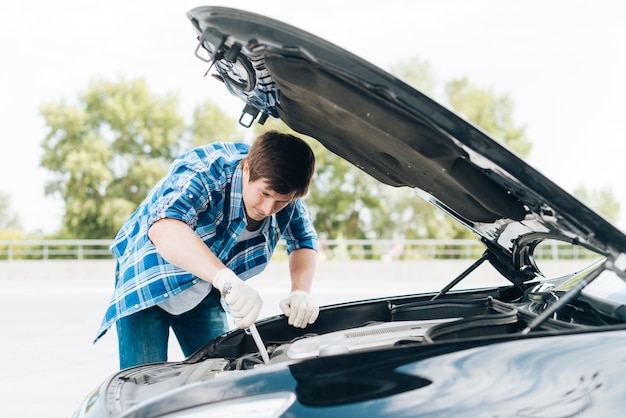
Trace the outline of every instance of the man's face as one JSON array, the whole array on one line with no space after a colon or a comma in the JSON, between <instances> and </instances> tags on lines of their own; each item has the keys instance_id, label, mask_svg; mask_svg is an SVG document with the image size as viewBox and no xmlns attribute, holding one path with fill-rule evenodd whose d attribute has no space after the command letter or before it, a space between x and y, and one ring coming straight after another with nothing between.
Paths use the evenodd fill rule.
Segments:
<instances>
[{"instance_id":1,"label":"man's face","mask_svg":"<svg viewBox=\"0 0 626 418\"><path fill-rule=\"evenodd\" d=\"M256 221L261 221L267 217L276 213L284 208L293 201L293 194L278 194L270 188L266 179L261 178L251 182L249 179L249 171L247 163L245 163L243 169L242 195L245 210L248 217Z\"/></svg>"}]
</instances>

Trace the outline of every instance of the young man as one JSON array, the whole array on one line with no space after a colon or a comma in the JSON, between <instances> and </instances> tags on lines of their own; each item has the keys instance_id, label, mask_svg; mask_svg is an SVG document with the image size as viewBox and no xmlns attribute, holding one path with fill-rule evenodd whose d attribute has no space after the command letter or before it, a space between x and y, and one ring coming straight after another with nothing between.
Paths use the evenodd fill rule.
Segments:
<instances>
[{"instance_id":1,"label":"young man","mask_svg":"<svg viewBox=\"0 0 626 418\"><path fill-rule=\"evenodd\" d=\"M280 305L292 326L303 328L317 320L318 306L309 295L317 258L317 236L302 198L306 195L314 170L314 156L309 146L296 136L270 131L259 136L251 146L238 143L214 143L194 149L174 161L169 172L154 188L121 228L111 248L117 260L115 290L98 333L96 341L116 322L121 368L167 360L169 328L173 330L186 357L212 339L228 330L228 321L220 299L223 295L239 328L247 328L256 320L263 303L257 291L244 281L265 269L281 235L286 240L291 280L291 293ZM225 283L230 283L228 292L224 292Z\"/></svg>"}]
</instances>

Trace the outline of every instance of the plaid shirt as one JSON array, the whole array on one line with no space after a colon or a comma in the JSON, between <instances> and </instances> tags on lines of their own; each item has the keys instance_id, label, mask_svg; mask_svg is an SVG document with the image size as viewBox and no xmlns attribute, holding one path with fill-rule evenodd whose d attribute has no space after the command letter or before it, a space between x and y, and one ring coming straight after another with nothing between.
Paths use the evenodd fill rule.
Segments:
<instances>
[{"instance_id":1,"label":"plaid shirt","mask_svg":"<svg viewBox=\"0 0 626 418\"><path fill-rule=\"evenodd\" d=\"M237 143L214 143L194 149L176 159L171 166L168 174L158 183L121 228L110 249L117 259L115 290L94 342L100 338L117 319L155 305L183 291L201 280L190 273L167 262L159 253L148 237L148 229L155 222L164 218L178 219L188 224L222 262L244 280L248 278L245 272L253 270L260 272L268 262L281 236L285 238L288 254L299 248L317 249L317 237L304 202L299 199L269 218L259 236L237 243L237 237L247 226L242 197L242 170L238 163L247 155L249 145Z\"/></svg>"}]
</instances>

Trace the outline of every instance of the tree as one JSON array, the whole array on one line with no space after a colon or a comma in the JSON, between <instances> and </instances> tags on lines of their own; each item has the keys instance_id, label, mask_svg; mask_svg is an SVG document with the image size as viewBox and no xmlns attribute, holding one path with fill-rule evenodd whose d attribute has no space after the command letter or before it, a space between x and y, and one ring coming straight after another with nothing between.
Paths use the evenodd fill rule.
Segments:
<instances>
[{"instance_id":1,"label":"tree","mask_svg":"<svg viewBox=\"0 0 626 418\"><path fill-rule=\"evenodd\" d=\"M233 118L228 117L219 107L211 102L207 101L197 107L193 113L193 120L190 128L192 135L192 145L198 146L208 142L221 141L231 142L240 140L243 135L241 131L234 122Z\"/></svg>"},{"instance_id":2,"label":"tree","mask_svg":"<svg viewBox=\"0 0 626 418\"><path fill-rule=\"evenodd\" d=\"M332 238L362 239L368 237L368 232L372 232L371 221L381 203L380 194L381 185L363 171L357 169L348 162L327 150L320 144L316 142L311 144L316 156L316 174L310 189L310 199L308 203L315 220L316 227L321 236Z\"/></svg>"},{"instance_id":3,"label":"tree","mask_svg":"<svg viewBox=\"0 0 626 418\"><path fill-rule=\"evenodd\" d=\"M41 111L49 130L43 142L44 154L40 163L54 174L54 179L46 184L46 194L59 194L65 202L65 212L62 223L61 236L80 238L110 238L114 236L123 219L145 195L148 189L165 171L165 160L171 159L179 149L179 142L184 127L182 119L176 112L177 100L175 96L158 97L149 92L148 86L141 80L111 82L97 80L91 83L86 93L80 94L77 105L70 105L64 102L43 105Z\"/></svg>"},{"instance_id":4,"label":"tree","mask_svg":"<svg viewBox=\"0 0 626 418\"><path fill-rule=\"evenodd\" d=\"M620 209L620 204L613 193L612 189L608 187L594 190L588 190L585 185L579 185L574 191L574 195L584 202L599 213L606 217L610 221L615 222L618 220Z\"/></svg>"},{"instance_id":5,"label":"tree","mask_svg":"<svg viewBox=\"0 0 626 418\"><path fill-rule=\"evenodd\" d=\"M390 71L393 75L397 77L406 83L418 89L423 93L433 98L436 94L436 89L437 81L431 66L428 62L416 56L413 56L404 61L401 61L391 66Z\"/></svg>"},{"instance_id":6,"label":"tree","mask_svg":"<svg viewBox=\"0 0 626 418\"><path fill-rule=\"evenodd\" d=\"M193 142L207 133L207 127L202 124L202 118L215 111L210 104L204 104L195 112L192 127L186 127L183 119L177 111L178 100L175 95L168 94L161 96L151 93L144 80L122 80L115 82L97 80L91 83L86 92L79 95L77 103L73 105L64 102L45 104L40 108L47 125L48 132L42 144L44 151L41 164L55 176L46 186L46 194L59 194L65 202L65 213L62 221L61 236L75 238L113 238L125 220L164 174L172 160L183 150L189 148ZM217 137L219 130L214 128L212 134Z\"/></svg>"},{"instance_id":7,"label":"tree","mask_svg":"<svg viewBox=\"0 0 626 418\"><path fill-rule=\"evenodd\" d=\"M447 99L454 110L479 126L494 137L494 139L499 140L522 157L528 157L532 146L525 136L525 128L515 126L513 120L513 101L508 94L497 95L490 90L479 88L471 84L467 78L451 80L446 85Z\"/></svg>"},{"instance_id":8,"label":"tree","mask_svg":"<svg viewBox=\"0 0 626 418\"><path fill-rule=\"evenodd\" d=\"M20 237L22 233L19 217L12 209L11 206L10 196L4 192L0 192L0 238L5 239Z\"/></svg>"}]
</instances>

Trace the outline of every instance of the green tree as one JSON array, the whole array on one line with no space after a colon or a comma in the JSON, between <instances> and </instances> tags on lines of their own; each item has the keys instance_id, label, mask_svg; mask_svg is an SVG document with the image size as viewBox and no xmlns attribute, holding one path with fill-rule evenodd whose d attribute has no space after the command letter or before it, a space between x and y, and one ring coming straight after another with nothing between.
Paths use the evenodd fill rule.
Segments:
<instances>
[{"instance_id":1,"label":"green tree","mask_svg":"<svg viewBox=\"0 0 626 418\"><path fill-rule=\"evenodd\" d=\"M437 83L436 78L430 63L416 56L412 56L405 60L395 63L390 68L390 72L398 78L429 96L434 98L436 94L436 87Z\"/></svg>"},{"instance_id":2,"label":"green tree","mask_svg":"<svg viewBox=\"0 0 626 418\"><path fill-rule=\"evenodd\" d=\"M193 113L193 119L190 128L192 136L192 145L197 146L210 142L219 141L233 142L240 140L243 135L232 117L227 116L215 103L208 101L197 107Z\"/></svg>"},{"instance_id":3,"label":"green tree","mask_svg":"<svg viewBox=\"0 0 626 418\"><path fill-rule=\"evenodd\" d=\"M346 161L324 148L321 144L315 142L311 144L316 156L316 175L310 189L310 198L307 202L314 218L316 227L321 236L332 238L362 239L367 238L371 228L371 217L376 213L382 201L380 195L381 185L363 171L357 169Z\"/></svg>"},{"instance_id":4,"label":"green tree","mask_svg":"<svg viewBox=\"0 0 626 418\"><path fill-rule=\"evenodd\" d=\"M513 119L513 112L514 108L513 101L508 94L497 95L489 89L484 89L475 86L466 78L451 80L446 85L446 89L448 101L454 110L479 126L491 135L494 139L499 140L522 157L528 157L532 146L526 137L524 127L515 126Z\"/></svg>"},{"instance_id":5,"label":"green tree","mask_svg":"<svg viewBox=\"0 0 626 418\"><path fill-rule=\"evenodd\" d=\"M217 106L208 101L198 106L193 113L191 125L187 126L178 111L178 97L170 94L160 96L151 92L143 79L122 80L116 82L97 80L92 82L86 92L79 95L77 103L73 105L63 102L42 105L41 112L49 129L42 145L45 152L40 163L55 176L46 185L46 194L58 194L64 199L65 209L60 236L75 238L112 238L126 219L165 173L171 162L177 155L193 146L217 140L235 140L238 133L235 120L226 116Z\"/></svg>"},{"instance_id":6,"label":"green tree","mask_svg":"<svg viewBox=\"0 0 626 418\"><path fill-rule=\"evenodd\" d=\"M185 128L183 119L177 112L177 97L172 95L159 96L151 93L144 80L123 80L116 82L97 80L92 82L86 92L79 95L77 103L72 105L65 102L43 104L41 111L49 130L42 144L44 151L41 164L53 174L53 179L46 184L46 195L59 194L65 203L65 209L60 236L76 238L112 238L124 220L145 196L147 192L165 172L170 160L179 153Z\"/></svg>"},{"instance_id":7,"label":"green tree","mask_svg":"<svg viewBox=\"0 0 626 418\"><path fill-rule=\"evenodd\" d=\"M620 204L610 187L606 187L599 189L590 190L584 185L580 185L574 190L574 194L582 201L612 222L616 222L619 218Z\"/></svg>"},{"instance_id":8,"label":"green tree","mask_svg":"<svg viewBox=\"0 0 626 418\"><path fill-rule=\"evenodd\" d=\"M0 238L5 239L19 238L22 234L22 228L20 223L19 216L11 207L11 200L9 195L3 192L0 192Z\"/></svg>"}]
</instances>

